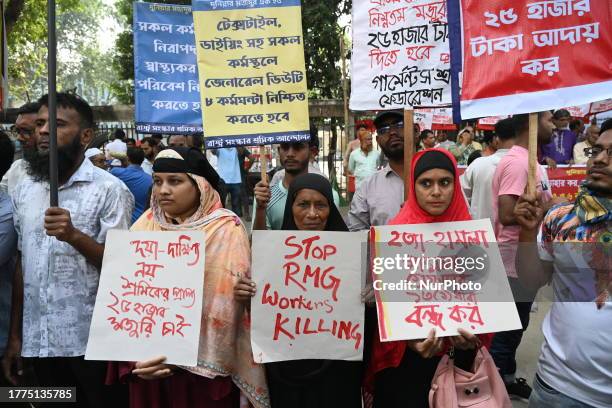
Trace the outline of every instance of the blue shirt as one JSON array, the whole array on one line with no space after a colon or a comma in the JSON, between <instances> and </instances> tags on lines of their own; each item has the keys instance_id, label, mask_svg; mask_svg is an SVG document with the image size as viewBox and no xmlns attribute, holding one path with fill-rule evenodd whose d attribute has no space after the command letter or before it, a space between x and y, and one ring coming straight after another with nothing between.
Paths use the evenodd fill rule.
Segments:
<instances>
[{"instance_id":1,"label":"blue shirt","mask_svg":"<svg viewBox=\"0 0 612 408\"><path fill-rule=\"evenodd\" d=\"M15 266L17 236L13 225L12 206L9 196L4 193L0 192L0 354L4 354L5 348L7 343L10 319L12 283L12 278Z\"/></svg>"},{"instance_id":2,"label":"blue shirt","mask_svg":"<svg viewBox=\"0 0 612 408\"><path fill-rule=\"evenodd\" d=\"M132 224L141 216L147 206L147 202L152 184L152 178L149 174L145 173L141 166L132 164L131 164L126 168L116 167L111 169L110 172L125 184L133 195L134 196L135 204L131 219Z\"/></svg>"},{"instance_id":3,"label":"blue shirt","mask_svg":"<svg viewBox=\"0 0 612 408\"><path fill-rule=\"evenodd\" d=\"M236 148L222 148L217 150L218 161L217 166L218 172L220 176L226 184L237 184L241 183L241 177L239 160L237 150Z\"/></svg>"}]
</instances>

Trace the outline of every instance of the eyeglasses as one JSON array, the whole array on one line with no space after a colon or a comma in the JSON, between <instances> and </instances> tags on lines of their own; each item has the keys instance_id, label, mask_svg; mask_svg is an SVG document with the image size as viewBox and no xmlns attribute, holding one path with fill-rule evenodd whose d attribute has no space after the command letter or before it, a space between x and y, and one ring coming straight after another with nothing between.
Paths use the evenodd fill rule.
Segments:
<instances>
[{"instance_id":1,"label":"eyeglasses","mask_svg":"<svg viewBox=\"0 0 612 408\"><path fill-rule=\"evenodd\" d=\"M393 130L399 130L404 128L404 123L402 121L398 122L398 123L379 128L377 130L378 134L383 135L388 133Z\"/></svg>"},{"instance_id":2,"label":"eyeglasses","mask_svg":"<svg viewBox=\"0 0 612 408\"><path fill-rule=\"evenodd\" d=\"M588 158L593 158L599 156L602 152L606 151L608 158L612 157L612 147L610 147L606 149L600 148L602 147L594 146L596 147L592 147L586 148L584 150L585 156Z\"/></svg>"}]
</instances>

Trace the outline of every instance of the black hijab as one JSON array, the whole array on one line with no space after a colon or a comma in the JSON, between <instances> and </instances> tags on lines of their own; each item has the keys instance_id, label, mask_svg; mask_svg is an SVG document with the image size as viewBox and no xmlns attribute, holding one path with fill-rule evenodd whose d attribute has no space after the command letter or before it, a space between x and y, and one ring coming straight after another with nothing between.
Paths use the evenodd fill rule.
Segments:
<instances>
[{"instance_id":1,"label":"black hijab","mask_svg":"<svg viewBox=\"0 0 612 408\"><path fill-rule=\"evenodd\" d=\"M288 195L285 208L282 230L298 230L292 212L292 208L295 198L300 190L305 189L311 189L319 192L327 199L330 209L329 217L326 224L325 231L348 231L348 228L334 202L332 188L330 182L324 177L318 174L308 173L296 177L290 185L288 191Z\"/></svg>"},{"instance_id":2,"label":"black hijab","mask_svg":"<svg viewBox=\"0 0 612 408\"><path fill-rule=\"evenodd\" d=\"M197 149L186 147L174 147L168 148L175 151L184 159L170 158L164 157L156 159L153 164L153 173L191 173L205 178L211 185L214 189L220 192L221 180L219 175L208 161L203 153Z\"/></svg>"}]
</instances>

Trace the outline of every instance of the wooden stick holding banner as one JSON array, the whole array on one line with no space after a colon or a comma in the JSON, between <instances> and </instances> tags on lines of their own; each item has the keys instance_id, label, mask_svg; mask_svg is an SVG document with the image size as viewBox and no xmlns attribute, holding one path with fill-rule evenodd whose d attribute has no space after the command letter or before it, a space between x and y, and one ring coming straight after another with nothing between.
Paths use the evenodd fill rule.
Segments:
<instances>
[{"instance_id":1,"label":"wooden stick holding banner","mask_svg":"<svg viewBox=\"0 0 612 408\"><path fill-rule=\"evenodd\" d=\"M404 175L403 173L404 181L404 200L408 199L410 188L410 179L411 163L414 152L414 111L411 109L405 109L404 112Z\"/></svg>"},{"instance_id":2,"label":"wooden stick holding banner","mask_svg":"<svg viewBox=\"0 0 612 408\"><path fill-rule=\"evenodd\" d=\"M58 166L57 129L56 84L56 13L55 0L49 0L48 3L48 101L47 105L48 109L49 133L49 168L50 198L50 207L58 207Z\"/></svg>"},{"instance_id":3,"label":"wooden stick holding banner","mask_svg":"<svg viewBox=\"0 0 612 408\"><path fill-rule=\"evenodd\" d=\"M537 169L537 148L538 120L538 113L529 113L529 130L528 153L528 178L527 191L529 195L536 196L536 183L537 177L536 173Z\"/></svg>"},{"instance_id":4,"label":"wooden stick holding banner","mask_svg":"<svg viewBox=\"0 0 612 408\"><path fill-rule=\"evenodd\" d=\"M265 145L261 145L259 151L260 149L260 164L261 168L260 171L261 177L261 181L266 183L268 182L267 173L267 164L266 147Z\"/></svg>"}]
</instances>

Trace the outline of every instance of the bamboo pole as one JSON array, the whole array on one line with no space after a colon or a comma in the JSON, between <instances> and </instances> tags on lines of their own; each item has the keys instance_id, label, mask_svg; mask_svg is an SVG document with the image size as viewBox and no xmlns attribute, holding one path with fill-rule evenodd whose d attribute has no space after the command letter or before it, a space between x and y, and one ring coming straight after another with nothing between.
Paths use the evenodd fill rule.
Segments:
<instances>
[{"instance_id":1,"label":"bamboo pole","mask_svg":"<svg viewBox=\"0 0 612 408\"><path fill-rule=\"evenodd\" d=\"M528 177L527 192L534 197L536 194L536 182L537 178L536 174L537 168L537 145L538 123L538 113L529 113L529 130L528 153Z\"/></svg>"},{"instance_id":2,"label":"bamboo pole","mask_svg":"<svg viewBox=\"0 0 612 408\"><path fill-rule=\"evenodd\" d=\"M57 60L56 25L56 13L55 0L48 0L48 103L49 145L49 162L50 202L50 207L56 207L59 205L58 200L58 157L57 134L57 108L56 103L57 99L56 90L56 73L57 69L56 64Z\"/></svg>"},{"instance_id":3,"label":"bamboo pole","mask_svg":"<svg viewBox=\"0 0 612 408\"><path fill-rule=\"evenodd\" d=\"M404 199L407 200L409 195L410 187L410 179L411 163L414 152L414 111L411 109L405 109L404 112L404 175L403 173L404 181Z\"/></svg>"}]
</instances>

